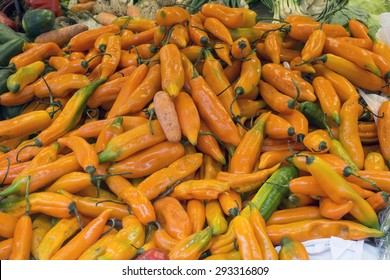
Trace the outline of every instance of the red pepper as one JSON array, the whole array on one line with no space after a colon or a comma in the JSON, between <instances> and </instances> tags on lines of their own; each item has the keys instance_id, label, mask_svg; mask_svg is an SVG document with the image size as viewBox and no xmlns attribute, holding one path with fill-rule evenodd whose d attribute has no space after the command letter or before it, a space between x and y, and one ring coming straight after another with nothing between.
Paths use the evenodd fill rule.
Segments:
<instances>
[{"instance_id":1,"label":"red pepper","mask_svg":"<svg viewBox=\"0 0 390 280\"><path fill-rule=\"evenodd\" d=\"M25 4L32 8L37 9L48 9L52 11L55 15L57 17L62 15L63 13L62 14L61 4L59 0L25 0Z\"/></svg>"},{"instance_id":2,"label":"red pepper","mask_svg":"<svg viewBox=\"0 0 390 280\"><path fill-rule=\"evenodd\" d=\"M16 30L16 23L9 18L3 11L0 11L0 22L6 25L14 30Z\"/></svg>"},{"instance_id":3,"label":"red pepper","mask_svg":"<svg viewBox=\"0 0 390 280\"><path fill-rule=\"evenodd\" d=\"M166 251L163 250L158 248L152 248L148 250L139 255L136 259L137 260L169 260L169 256Z\"/></svg>"}]
</instances>

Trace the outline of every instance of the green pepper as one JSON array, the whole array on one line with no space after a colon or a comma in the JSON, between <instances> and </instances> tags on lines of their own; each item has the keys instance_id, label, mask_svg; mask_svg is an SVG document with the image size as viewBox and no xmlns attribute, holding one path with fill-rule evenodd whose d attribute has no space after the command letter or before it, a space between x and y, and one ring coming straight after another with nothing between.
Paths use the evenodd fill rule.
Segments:
<instances>
[{"instance_id":1,"label":"green pepper","mask_svg":"<svg viewBox=\"0 0 390 280\"><path fill-rule=\"evenodd\" d=\"M8 65L11 58L21 53L25 41L20 38L15 38L0 46L0 67L5 67Z\"/></svg>"},{"instance_id":2,"label":"green pepper","mask_svg":"<svg viewBox=\"0 0 390 280\"><path fill-rule=\"evenodd\" d=\"M326 116L320 106L315 103L307 101L304 101L306 102L302 102L298 107L298 110L307 118L310 125L313 125L321 129L326 129Z\"/></svg>"}]
</instances>

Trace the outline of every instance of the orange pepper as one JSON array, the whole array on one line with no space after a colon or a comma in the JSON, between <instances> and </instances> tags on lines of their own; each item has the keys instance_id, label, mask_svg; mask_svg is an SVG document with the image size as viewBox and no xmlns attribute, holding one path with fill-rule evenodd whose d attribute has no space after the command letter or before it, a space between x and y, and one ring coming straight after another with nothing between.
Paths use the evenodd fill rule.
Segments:
<instances>
[{"instance_id":1,"label":"orange pepper","mask_svg":"<svg viewBox=\"0 0 390 280\"><path fill-rule=\"evenodd\" d=\"M213 57L212 53L208 50L204 50L203 52L205 59L205 64L204 62L202 73L205 80L211 88L217 95L224 107L233 117L241 115L237 102L235 101L233 88L232 88L228 79L224 73L223 68L219 61Z\"/></svg>"},{"instance_id":2,"label":"orange pepper","mask_svg":"<svg viewBox=\"0 0 390 280\"><path fill-rule=\"evenodd\" d=\"M196 45L201 46L206 46L210 44L210 39L208 35L204 30L203 22L202 21L200 17L196 15L191 15L188 25L189 34L192 42Z\"/></svg>"},{"instance_id":3,"label":"orange pepper","mask_svg":"<svg viewBox=\"0 0 390 280\"><path fill-rule=\"evenodd\" d=\"M15 227L18 221L18 218L13 216L13 215L2 212L0 212L0 222L1 220L0 229L0 236L6 238L10 238L14 235Z\"/></svg>"},{"instance_id":4,"label":"orange pepper","mask_svg":"<svg viewBox=\"0 0 390 280\"><path fill-rule=\"evenodd\" d=\"M127 180L121 176L108 176L105 180L111 191L115 193L118 197L125 201L131 208L134 214L142 224L146 224L155 220L156 218L156 214L151 203L148 198L146 198L144 194L140 189L136 188Z\"/></svg>"},{"instance_id":5,"label":"orange pepper","mask_svg":"<svg viewBox=\"0 0 390 280\"><path fill-rule=\"evenodd\" d=\"M350 31L352 36L358 38L369 39L371 40L370 36L368 34L368 28L361 22L356 19L350 19L348 23L348 27Z\"/></svg>"},{"instance_id":6,"label":"orange pepper","mask_svg":"<svg viewBox=\"0 0 390 280\"><path fill-rule=\"evenodd\" d=\"M275 139L287 139L294 135L295 133L294 128L288 121L281 117L272 113L271 113L268 118L266 122L265 130L265 134L268 137Z\"/></svg>"},{"instance_id":7,"label":"orange pepper","mask_svg":"<svg viewBox=\"0 0 390 280\"><path fill-rule=\"evenodd\" d=\"M181 92L173 99L178 117L181 130L183 134L188 140L194 147L197 143L198 134L200 130L200 117L197 109L191 96L185 92Z\"/></svg>"},{"instance_id":8,"label":"orange pepper","mask_svg":"<svg viewBox=\"0 0 390 280\"><path fill-rule=\"evenodd\" d=\"M64 190L58 190L57 192L62 194L74 200L76 204L76 208L78 209L79 214L92 218L96 218L100 215L107 210L111 210L109 217L111 219L116 219L121 220L125 217L129 215L129 209L127 205L123 205L120 200L112 200L101 197L93 197L87 196L73 195Z\"/></svg>"},{"instance_id":9,"label":"orange pepper","mask_svg":"<svg viewBox=\"0 0 390 280\"><path fill-rule=\"evenodd\" d=\"M320 129L316 129L308 133L303 140L303 143L308 150L314 153L324 153L328 152L332 145L332 143L331 139L326 131Z\"/></svg>"},{"instance_id":10,"label":"orange pepper","mask_svg":"<svg viewBox=\"0 0 390 280\"><path fill-rule=\"evenodd\" d=\"M103 212L97 217L86 225L82 230L65 245L58 251L52 256L51 260L71 260L78 259L83 252L90 246L97 241L101 234L112 210L108 209Z\"/></svg>"},{"instance_id":11,"label":"orange pepper","mask_svg":"<svg viewBox=\"0 0 390 280\"><path fill-rule=\"evenodd\" d=\"M331 117L336 124L340 126L340 99L337 94L335 89L330 81L323 77L316 77L312 82L314 89L316 95L320 103L322 109L327 116Z\"/></svg>"},{"instance_id":12,"label":"orange pepper","mask_svg":"<svg viewBox=\"0 0 390 280\"><path fill-rule=\"evenodd\" d=\"M175 24L175 25L171 27L169 42L170 44L174 44L180 49L182 49L186 47L190 42L190 38L189 34L188 27L181 24Z\"/></svg>"},{"instance_id":13,"label":"orange pepper","mask_svg":"<svg viewBox=\"0 0 390 280\"><path fill-rule=\"evenodd\" d=\"M166 167L183 156L185 152L183 145L179 143L172 143L165 141L140 151L120 161L114 163L107 169L108 173L113 174L118 174L123 173L122 177L129 178L137 178L144 177L150 175L159 170Z\"/></svg>"},{"instance_id":14,"label":"orange pepper","mask_svg":"<svg viewBox=\"0 0 390 280\"><path fill-rule=\"evenodd\" d=\"M225 233L228 227L228 223L226 219L225 218L222 208L218 200L216 199L211 199L206 202L205 211L205 215L208 226L212 228L212 234L215 235L219 235Z\"/></svg>"},{"instance_id":15,"label":"orange pepper","mask_svg":"<svg viewBox=\"0 0 390 280\"><path fill-rule=\"evenodd\" d=\"M114 236L117 232L116 228L111 228L107 231L104 229L105 234L100 237L96 242L89 247L82 253L78 259L79 260L95 260L104 253L105 250L108 244L109 243L113 240Z\"/></svg>"},{"instance_id":16,"label":"orange pepper","mask_svg":"<svg viewBox=\"0 0 390 280\"><path fill-rule=\"evenodd\" d=\"M232 190L228 190L228 191L222 193L218 195L218 200L222 209L222 210L227 216L234 217L238 215L242 208L242 203L241 194L237 192Z\"/></svg>"},{"instance_id":17,"label":"orange pepper","mask_svg":"<svg viewBox=\"0 0 390 280\"><path fill-rule=\"evenodd\" d=\"M62 56L63 54L61 50L56 43L52 42L47 42L49 43L45 43L37 45L28 50L25 51L11 58L9 62L10 67L16 70L35 62L42 61L47 58L51 56Z\"/></svg>"},{"instance_id":18,"label":"orange pepper","mask_svg":"<svg viewBox=\"0 0 390 280\"><path fill-rule=\"evenodd\" d=\"M140 111L152 100L154 96L161 88L161 83L162 75L161 68L160 64L154 64L149 70L144 79L129 95L127 100L119 108L115 113L116 117L117 116L123 115L131 113L136 113Z\"/></svg>"},{"instance_id":19,"label":"orange pepper","mask_svg":"<svg viewBox=\"0 0 390 280\"><path fill-rule=\"evenodd\" d=\"M98 153L105 149L107 145L108 142L114 137L122 133L123 133L123 117L116 117L114 121L104 127L97 138L95 145L95 149L97 153Z\"/></svg>"},{"instance_id":20,"label":"orange pepper","mask_svg":"<svg viewBox=\"0 0 390 280\"><path fill-rule=\"evenodd\" d=\"M366 155L364 163L364 170L374 170L383 171L388 170L388 167L386 166L384 158L382 154L378 152L370 152Z\"/></svg>"},{"instance_id":21,"label":"orange pepper","mask_svg":"<svg viewBox=\"0 0 390 280\"><path fill-rule=\"evenodd\" d=\"M266 225L264 219L261 215L259 210L251 203L248 205L250 206L250 210L249 221L254 231L257 240L259 244L262 255L262 257L266 260L278 260L279 258L278 254L267 234L266 231Z\"/></svg>"},{"instance_id":22,"label":"orange pepper","mask_svg":"<svg viewBox=\"0 0 390 280\"><path fill-rule=\"evenodd\" d=\"M195 180L188 180L183 182L176 185L173 192L169 195L180 200L187 199L202 199L206 200L217 199L219 194L228 190L229 188L228 183L213 179L199 179Z\"/></svg>"},{"instance_id":23,"label":"orange pepper","mask_svg":"<svg viewBox=\"0 0 390 280\"><path fill-rule=\"evenodd\" d=\"M207 250L210 245L212 234L212 228L208 227L200 231L196 232L189 236L179 241L169 253L169 258L172 260L198 260L203 252Z\"/></svg>"},{"instance_id":24,"label":"orange pepper","mask_svg":"<svg viewBox=\"0 0 390 280\"><path fill-rule=\"evenodd\" d=\"M105 53L106 55L102 57L102 72L100 78L107 78L113 74L118 66L120 59L121 55L121 51L120 36L116 35L113 35L108 38Z\"/></svg>"},{"instance_id":25,"label":"orange pepper","mask_svg":"<svg viewBox=\"0 0 390 280\"><path fill-rule=\"evenodd\" d=\"M339 139L342 144L352 159L359 169L363 169L364 165L364 153L361 141L359 136L357 122L360 115L362 111L362 106L358 103L359 95L354 95L347 100L342 106L340 112L340 118Z\"/></svg>"},{"instance_id":26,"label":"orange pepper","mask_svg":"<svg viewBox=\"0 0 390 280\"><path fill-rule=\"evenodd\" d=\"M162 225L171 236L176 239L181 240L191 235L192 231L192 225L188 215L184 208L176 198L167 196L156 200L153 204L153 206L156 212L156 216L159 221L161 221Z\"/></svg>"},{"instance_id":27,"label":"orange pepper","mask_svg":"<svg viewBox=\"0 0 390 280\"><path fill-rule=\"evenodd\" d=\"M63 146L66 146L72 150L78 161L80 165L87 173L91 174L95 173L96 169L99 164L99 160L96 152L93 146L88 143L85 139L78 136L70 136L66 137L58 138L58 142Z\"/></svg>"},{"instance_id":28,"label":"orange pepper","mask_svg":"<svg viewBox=\"0 0 390 280\"><path fill-rule=\"evenodd\" d=\"M389 204L389 194L388 194L384 191L380 191L376 193L367 198L366 200L371 206L374 210L377 213L385 209Z\"/></svg>"},{"instance_id":29,"label":"orange pepper","mask_svg":"<svg viewBox=\"0 0 390 280\"><path fill-rule=\"evenodd\" d=\"M96 29L90 30L89 30L82 32L73 37L63 49L65 51L85 51L90 49L93 48L95 41L101 34L108 33L116 33L120 31L120 27L117 25L111 24L113 25L103 26Z\"/></svg>"},{"instance_id":30,"label":"orange pepper","mask_svg":"<svg viewBox=\"0 0 390 280\"><path fill-rule=\"evenodd\" d=\"M153 120L149 123L146 123L124 132L113 138L109 141L106 147L103 151L98 154L98 156L100 163L107 162L112 162L119 161L141 150L152 146L166 140L165 135L158 120Z\"/></svg>"},{"instance_id":31,"label":"orange pepper","mask_svg":"<svg viewBox=\"0 0 390 280\"><path fill-rule=\"evenodd\" d=\"M144 17L138 16L122 16L117 18L111 23L121 26L126 29L130 30L134 32L141 32L152 28L156 26L156 21L153 19L149 19Z\"/></svg>"},{"instance_id":32,"label":"orange pepper","mask_svg":"<svg viewBox=\"0 0 390 280\"><path fill-rule=\"evenodd\" d=\"M156 21L157 25L162 26L170 26L175 24L184 22L190 19L190 13L185 9L181 7L177 6L167 6L159 9L156 14Z\"/></svg>"},{"instance_id":33,"label":"orange pepper","mask_svg":"<svg viewBox=\"0 0 390 280\"><path fill-rule=\"evenodd\" d=\"M139 55L141 58L146 60L149 59L158 52L158 48L153 44L149 43L145 43L137 46L133 46L130 50L131 53L135 53Z\"/></svg>"},{"instance_id":34,"label":"orange pepper","mask_svg":"<svg viewBox=\"0 0 390 280\"><path fill-rule=\"evenodd\" d=\"M235 191L239 193L244 193L256 190L260 188L264 181L276 171L280 166L279 162L278 164L266 169L254 172L244 174L242 173L234 173L226 172L222 171L218 173L216 179L223 182L227 182L231 190Z\"/></svg>"},{"instance_id":35,"label":"orange pepper","mask_svg":"<svg viewBox=\"0 0 390 280\"><path fill-rule=\"evenodd\" d=\"M315 64L313 66L316 71L316 76L322 76L324 77L331 82L336 92L340 99L341 103L344 103L350 96L354 95L358 95L357 91L355 87L348 79L343 76L339 74L338 74L329 68L322 64Z\"/></svg>"},{"instance_id":36,"label":"orange pepper","mask_svg":"<svg viewBox=\"0 0 390 280\"><path fill-rule=\"evenodd\" d=\"M378 118L377 125L378 136L381 152L388 166L390 163L390 150L389 146L390 132L389 126L390 122L390 103L389 101L385 101L381 106L379 110L378 115L383 117Z\"/></svg>"},{"instance_id":37,"label":"orange pepper","mask_svg":"<svg viewBox=\"0 0 390 280\"><path fill-rule=\"evenodd\" d=\"M194 75L190 82L191 90L191 94L197 108L201 117L210 128L213 133L220 139L225 142L235 145L239 145L240 139L237 129L229 114L223 106L219 99L205 80L202 76L200 76L194 69Z\"/></svg>"},{"instance_id":38,"label":"orange pepper","mask_svg":"<svg viewBox=\"0 0 390 280\"><path fill-rule=\"evenodd\" d=\"M190 175L196 171L201 165L203 156L201 153L197 153L193 154L189 154L185 155L171 164L167 167L159 170L155 172L148 177L139 184L137 188L143 192L146 196L150 200L155 198L162 193L167 190L169 186Z\"/></svg>"},{"instance_id":39,"label":"orange pepper","mask_svg":"<svg viewBox=\"0 0 390 280\"><path fill-rule=\"evenodd\" d=\"M106 118L112 118L118 116L117 112L120 107L127 101L132 93L142 82L146 76L149 70L148 66L145 64L141 64L134 70L120 90L111 108L106 116Z\"/></svg>"},{"instance_id":40,"label":"orange pepper","mask_svg":"<svg viewBox=\"0 0 390 280\"><path fill-rule=\"evenodd\" d=\"M34 95L40 98L49 97L51 93L53 97L63 97L74 91L84 87L90 84L90 80L86 76L82 74L78 74L66 73L46 80L47 84L46 83L42 84L42 83L36 85L34 89Z\"/></svg>"},{"instance_id":41,"label":"orange pepper","mask_svg":"<svg viewBox=\"0 0 390 280\"><path fill-rule=\"evenodd\" d=\"M310 36L313 32L321 27L327 37L344 37L349 36L349 32L341 25L333 24L329 24L317 22L302 22L296 21L298 22L291 22L290 25L291 27L288 33L288 36L294 39L301 41L307 41Z\"/></svg>"},{"instance_id":42,"label":"orange pepper","mask_svg":"<svg viewBox=\"0 0 390 280\"><path fill-rule=\"evenodd\" d=\"M309 126L308 121L304 114L302 114L299 110L295 109L289 114L279 114L279 116L286 120L293 126L295 134L294 133L293 139L298 142L301 142L308 133L309 129Z\"/></svg>"},{"instance_id":43,"label":"orange pepper","mask_svg":"<svg viewBox=\"0 0 390 280\"><path fill-rule=\"evenodd\" d=\"M49 113L44 110L36 110L38 111L33 111L29 113L20 115L15 117L8 120L4 120L0 122L0 137L4 137L11 138L26 136L31 134L45 129L50 126L52 121L50 117Z\"/></svg>"},{"instance_id":44,"label":"orange pepper","mask_svg":"<svg viewBox=\"0 0 390 280\"><path fill-rule=\"evenodd\" d=\"M279 252L279 259L282 260L309 260L309 256L307 251L305 247L301 242L289 239L290 238L286 237L281 240L281 248Z\"/></svg>"},{"instance_id":45,"label":"orange pepper","mask_svg":"<svg viewBox=\"0 0 390 280\"><path fill-rule=\"evenodd\" d=\"M235 9L219 4L217 4L207 3L203 5L201 9L201 13L207 18L211 18L212 17L216 18L222 22L226 27L234 29L235 28L243 27L245 22L244 13L240 10Z\"/></svg>"},{"instance_id":46,"label":"orange pepper","mask_svg":"<svg viewBox=\"0 0 390 280\"><path fill-rule=\"evenodd\" d=\"M275 87L268 83L263 81L264 80L260 80L258 84L259 91L261 96L266 103L274 110L277 112L284 114L291 114L294 109L290 107L292 107L292 101L293 99L287 95L280 93Z\"/></svg>"},{"instance_id":47,"label":"orange pepper","mask_svg":"<svg viewBox=\"0 0 390 280\"><path fill-rule=\"evenodd\" d=\"M178 95L184 85L184 72L183 65L181 61L180 51L176 45L172 44L165 44L160 50L161 75L161 85L163 90L167 92L174 97Z\"/></svg>"},{"instance_id":48,"label":"orange pepper","mask_svg":"<svg viewBox=\"0 0 390 280\"><path fill-rule=\"evenodd\" d=\"M303 48L301 52L302 60L305 61L315 58L321 55L325 42L326 37L326 33L321 29L317 29L311 34L310 35Z\"/></svg>"},{"instance_id":49,"label":"orange pepper","mask_svg":"<svg viewBox=\"0 0 390 280\"><path fill-rule=\"evenodd\" d=\"M278 224L284 224L301 221L308 220L320 219L324 217L321 214L318 206L301 206L303 207L290 208L288 209L276 210L267 221L267 225Z\"/></svg>"},{"instance_id":50,"label":"orange pepper","mask_svg":"<svg viewBox=\"0 0 390 280\"><path fill-rule=\"evenodd\" d=\"M30 216L26 213L25 215L21 216L15 226L15 229L13 237L12 248L9 258L11 260L28 260L30 255L31 244L33 228L32 227L32 221Z\"/></svg>"},{"instance_id":51,"label":"orange pepper","mask_svg":"<svg viewBox=\"0 0 390 280\"><path fill-rule=\"evenodd\" d=\"M134 257L137 253L137 249L143 245L145 241L145 231L144 227L140 222L137 217L133 215L129 215L122 220L123 228L118 231L114 236L112 240L108 243L104 254L96 258L99 260L128 260Z\"/></svg>"},{"instance_id":52,"label":"orange pepper","mask_svg":"<svg viewBox=\"0 0 390 280\"><path fill-rule=\"evenodd\" d=\"M170 235L159 223L156 223L158 228L157 229L154 237L157 248L159 248L167 252L168 254L173 249L178 242L180 240L178 240Z\"/></svg>"},{"instance_id":53,"label":"orange pepper","mask_svg":"<svg viewBox=\"0 0 390 280\"><path fill-rule=\"evenodd\" d=\"M13 240L13 238L9 238L2 241L0 241L0 260L8 260L12 250Z\"/></svg>"},{"instance_id":54,"label":"orange pepper","mask_svg":"<svg viewBox=\"0 0 390 280\"><path fill-rule=\"evenodd\" d=\"M363 224L373 228L379 228L378 218L375 212L369 204L355 191L352 188L345 179L330 167L325 161L318 157L314 156L306 157L306 168L314 177L332 201L339 204L343 204L351 200L353 203L352 209L350 210L350 214Z\"/></svg>"},{"instance_id":55,"label":"orange pepper","mask_svg":"<svg viewBox=\"0 0 390 280\"><path fill-rule=\"evenodd\" d=\"M259 260L263 259L262 251L256 237L253 227L248 219L240 215L235 217L232 221L232 226L233 226L239 248L241 259L246 260Z\"/></svg>"},{"instance_id":56,"label":"orange pepper","mask_svg":"<svg viewBox=\"0 0 390 280\"><path fill-rule=\"evenodd\" d=\"M30 214L43 213L54 217L63 218L70 218L74 212L75 204L72 200L62 195L57 193L47 192L38 192L29 194ZM24 197L15 196L1 200L1 207L3 212L11 214L18 217L22 216L26 210L27 205Z\"/></svg>"},{"instance_id":57,"label":"orange pepper","mask_svg":"<svg viewBox=\"0 0 390 280\"><path fill-rule=\"evenodd\" d=\"M293 98L296 98L300 101L309 101L313 102L317 99L314 93L314 90L311 84L307 82L302 78L295 74L290 70L279 64L269 63L262 67L261 75L264 80L272 85L282 93L287 95ZM297 97L297 88L299 89L299 96ZM293 81L298 85L296 89L295 85Z\"/></svg>"},{"instance_id":58,"label":"orange pepper","mask_svg":"<svg viewBox=\"0 0 390 280\"><path fill-rule=\"evenodd\" d=\"M324 52L339 56L350 61L354 63L358 66L371 72L378 76L381 74L373 59L370 53L364 49L358 47L354 45L347 42L337 40L329 37L325 39Z\"/></svg>"},{"instance_id":59,"label":"orange pepper","mask_svg":"<svg viewBox=\"0 0 390 280\"><path fill-rule=\"evenodd\" d=\"M286 34L286 33L280 30L275 30L267 33L264 42L265 51L268 57L271 58L271 62L279 64L280 62L280 55L282 46L282 42Z\"/></svg>"},{"instance_id":60,"label":"orange pepper","mask_svg":"<svg viewBox=\"0 0 390 280\"><path fill-rule=\"evenodd\" d=\"M261 60L257 57L256 52L248 55L242 63L240 77L234 86L234 90L236 95L244 95L250 93L257 85L261 76L262 71Z\"/></svg>"},{"instance_id":61,"label":"orange pepper","mask_svg":"<svg viewBox=\"0 0 390 280\"><path fill-rule=\"evenodd\" d=\"M335 221L327 219L317 219L315 220L307 220L283 224L268 225L266 228L268 236L274 245L280 245L283 237L288 237L292 240L303 242L314 239L325 238L329 238L330 236L334 236L349 240L358 240L370 237L381 237L384 233L379 230L367 227L359 223L346 220L341 220ZM312 230L316 227L322 229L317 231Z\"/></svg>"},{"instance_id":62,"label":"orange pepper","mask_svg":"<svg viewBox=\"0 0 390 280\"><path fill-rule=\"evenodd\" d=\"M204 26L207 31L220 40L230 45L234 44L233 43L233 39L231 34L228 28L218 19L214 17L207 17L204 23Z\"/></svg>"},{"instance_id":63,"label":"orange pepper","mask_svg":"<svg viewBox=\"0 0 390 280\"><path fill-rule=\"evenodd\" d=\"M255 125L245 134L243 139L237 147L230 161L229 172L236 173L251 173L259 157L262 144L265 134L266 124L271 113L266 113L258 117Z\"/></svg>"},{"instance_id":64,"label":"orange pepper","mask_svg":"<svg viewBox=\"0 0 390 280\"><path fill-rule=\"evenodd\" d=\"M196 199L191 199L187 201L186 210L192 225L192 233L198 232L199 231L203 229L205 224L205 208L204 203L202 200Z\"/></svg>"},{"instance_id":65,"label":"orange pepper","mask_svg":"<svg viewBox=\"0 0 390 280\"><path fill-rule=\"evenodd\" d=\"M342 204L338 204L332 201L330 198L326 197L321 197L319 201L319 209L322 216L329 219L335 220L339 220L344 216L351 211L353 205L352 201L348 201Z\"/></svg>"}]
</instances>

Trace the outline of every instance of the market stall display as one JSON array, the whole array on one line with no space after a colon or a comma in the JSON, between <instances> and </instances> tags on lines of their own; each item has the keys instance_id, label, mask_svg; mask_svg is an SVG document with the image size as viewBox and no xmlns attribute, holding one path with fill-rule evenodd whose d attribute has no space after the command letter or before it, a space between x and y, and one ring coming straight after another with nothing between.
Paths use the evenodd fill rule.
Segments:
<instances>
[{"instance_id":1,"label":"market stall display","mask_svg":"<svg viewBox=\"0 0 390 280\"><path fill-rule=\"evenodd\" d=\"M320 248L309 249L317 239L336 259L352 250L362 259L363 242L371 257L388 259L390 174L390 47L380 35L385 25L382 17L375 18L382 25L368 25L353 14L342 23L329 16L343 9L353 10L346 0L337 11L332 9L336 1L327 1L320 13L309 14L308 6L295 6L300 11L281 14L281 6L268 6L277 16L272 19L259 16L265 9L254 1L224 1L220 4L193 0L191 4L174 1L168 5L160 1L153 17L145 17L128 8L138 3L119 1L124 8L103 24L95 7L105 1L53 2L25 1L11 9L11 1L5 1L3 19L0 24L0 236L0 259L95 259L99 260L120 259L231 259L240 260L263 259L309 259ZM334 248L346 240L344 251Z\"/></svg>"}]
</instances>

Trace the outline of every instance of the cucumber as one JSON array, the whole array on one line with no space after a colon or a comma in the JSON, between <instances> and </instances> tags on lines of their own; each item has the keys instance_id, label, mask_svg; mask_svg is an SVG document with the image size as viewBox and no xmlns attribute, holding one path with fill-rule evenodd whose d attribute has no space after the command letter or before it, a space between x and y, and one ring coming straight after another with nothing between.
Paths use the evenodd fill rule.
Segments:
<instances>
[{"instance_id":1,"label":"cucumber","mask_svg":"<svg viewBox=\"0 0 390 280\"><path fill-rule=\"evenodd\" d=\"M276 210L284 198L290 194L290 191L288 187L288 183L293 179L299 176L298 169L294 166L285 166L276 170L266 181L259 189L251 201L259 210L265 221L267 221L275 210Z\"/></svg>"},{"instance_id":2,"label":"cucumber","mask_svg":"<svg viewBox=\"0 0 390 280\"><path fill-rule=\"evenodd\" d=\"M0 46L0 67L4 67L8 65L11 58L21 53L25 41L21 38L15 38Z\"/></svg>"},{"instance_id":3,"label":"cucumber","mask_svg":"<svg viewBox=\"0 0 390 280\"><path fill-rule=\"evenodd\" d=\"M0 104L0 120L6 120L11 119L21 114L26 105L27 104L21 104L23 105L11 106L1 106Z\"/></svg>"},{"instance_id":4,"label":"cucumber","mask_svg":"<svg viewBox=\"0 0 390 280\"><path fill-rule=\"evenodd\" d=\"M24 15L22 19L22 26L27 36L35 37L41 34L49 31L53 29L55 22L55 14L51 10L45 9L33 9L27 11Z\"/></svg>"},{"instance_id":5,"label":"cucumber","mask_svg":"<svg viewBox=\"0 0 390 280\"><path fill-rule=\"evenodd\" d=\"M24 41L25 39L23 38L16 32L12 29L6 25L0 22L0 44L4 44L11 40L18 38L20 39L21 37Z\"/></svg>"}]
</instances>

